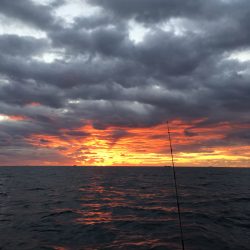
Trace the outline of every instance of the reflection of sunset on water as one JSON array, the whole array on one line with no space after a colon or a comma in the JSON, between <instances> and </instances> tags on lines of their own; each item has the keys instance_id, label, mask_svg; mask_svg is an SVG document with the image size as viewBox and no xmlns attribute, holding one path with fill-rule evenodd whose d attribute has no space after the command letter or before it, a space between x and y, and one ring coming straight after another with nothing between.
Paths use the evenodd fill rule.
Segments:
<instances>
[{"instance_id":1,"label":"reflection of sunset on water","mask_svg":"<svg viewBox=\"0 0 250 250\"><path fill-rule=\"evenodd\" d=\"M179 236L178 220L172 173L172 168L154 167L137 168L125 167L87 167L83 168L69 167L15 167L1 168L0 182L7 183L1 192L6 195L0 196L3 201L2 219L0 226L4 231L8 232L0 242L4 246L11 246L5 249L18 249L22 245L24 249L40 249L69 250L82 249L86 250L119 249L132 249L140 247L144 249L179 249ZM215 232L223 236L223 241L238 236L238 229L247 233L241 235L242 241L234 243L235 249L247 249L248 243L248 232L245 231L249 221L246 204L249 194L249 169L209 168L178 168L179 193L181 200L181 209L185 234L193 238L192 242L187 241L187 249L202 249L202 242L196 242L197 236L204 237L204 231L206 236L205 240L209 250ZM219 220L226 214L236 219L233 227L228 227L228 220ZM15 235L15 241L12 240Z\"/></svg>"},{"instance_id":2,"label":"reflection of sunset on water","mask_svg":"<svg viewBox=\"0 0 250 250\"><path fill-rule=\"evenodd\" d=\"M167 206L160 206L157 201L161 200L164 195L172 195L172 188L166 188L160 192L155 192L154 189L146 187L148 182L147 178L143 178L142 183L144 183L143 188L136 189L134 185L124 187L123 184L118 182L116 187L108 185L107 181L110 177L109 174L106 176L96 176L90 180L87 185L85 185L78 190L81 195L80 202L81 209L74 210L75 218L73 219L74 223L85 225L91 225L115 223L131 223L136 222L147 223L164 222L173 221L171 215L176 212L175 202L171 203ZM146 215L150 212L150 216ZM128 176L128 181L131 179ZM139 179L143 177L138 176Z\"/></svg>"}]
</instances>

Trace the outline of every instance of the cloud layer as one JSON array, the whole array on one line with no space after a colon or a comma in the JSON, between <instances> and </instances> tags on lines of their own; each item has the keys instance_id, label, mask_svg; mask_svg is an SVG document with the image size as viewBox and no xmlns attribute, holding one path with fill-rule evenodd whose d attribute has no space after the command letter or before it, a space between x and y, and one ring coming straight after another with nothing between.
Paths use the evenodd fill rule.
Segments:
<instances>
[{"instance_id":1,"label":"cloud layer","mask_svg":"<svg viewBox=\"0 0 250 250\"><path fill-rule=\"evenodd\" d=\"M99 139L108 141L112 147L122 139L130 138L130 144L139 132L134 133L132 129L156 128L170 119L174 125L177 120L186 125L180 133L182 141L189 138L189 146L176 143L179 154L201 152L206 147L216 154L216 148L249 147L250 97L250 10L250 2L246 0L225 0L215 1L189 0L185 1L167 0L133 0L46 1L32 0L14 1L1 0L0 19L2 26L0 33L0 144L2 148L0 158L3 164L37 164L84 163L84 157L90 159L91 152L81 151L78 147L69 149L70 144L60 145L79 137L82 144L93 138L96 131L105 131ZM210 139L206 137L199 138L204 128L212 129L217 137ZM57 146L45 142L47 137L60 139ZM166 154L160 146L154 152L158 154ZM244 154L243 164L250 155ZM15 161L9 161L12 155L16 156ZM33 155L38 148L39 157ZM229 129L221 129L226 123Z\"/></svg>"}]
</instances>

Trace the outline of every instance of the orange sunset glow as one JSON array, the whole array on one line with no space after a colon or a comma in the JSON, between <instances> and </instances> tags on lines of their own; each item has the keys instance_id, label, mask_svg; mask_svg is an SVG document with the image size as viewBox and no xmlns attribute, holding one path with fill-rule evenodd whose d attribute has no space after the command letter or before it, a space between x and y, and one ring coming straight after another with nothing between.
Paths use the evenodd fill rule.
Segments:
<instances>
[{"instance_id":1,"label":"orange sunset glow","mask_svg":"<svg viewBox=\"0 0 250 250\"><path fill-rule=\"evenodd\" d=\"M78 133L82 132L84 136L72 136L71 132L63 129L60 136L42 135L38 134L30 136L26 141L39 148L47 148L56 150L68 159L67 163L61 162L43 162L47 165L54 164L88 166L159 166L170 165L169 144L166 124L163 124L148 128L136 128L122 127L122 128L111 126L103 130L94 129L91 123L72 132ZM248 166L248 162L250 155L250 146L235 145L229 146L206 146L208 142L214 140L223 141L225 132L229 132L235 128L243 126L237 125L233 127L229 124L225 123L218 126L199 128L192 128L192 125L177 120L170 123L172 137L176 164L180 166L238 166L243 167ZM184 132L188 129L192 132L192 136L187 136ZM193 126L197 122L201 121L194 121Z\"/></svg>"},{"instance_id":2,"label":"orange sunset glow","mask_svg":"<svg viewBox=\"0 0 250 250\"><path fill-rule=\"evenodd\" d=\"M28 119L24 116L16 115L6 115L0 114L0 122L2 119L2 121L6 120L9 121L7 120L12 121L22 121Z\"/></svg>"}]
</instances>

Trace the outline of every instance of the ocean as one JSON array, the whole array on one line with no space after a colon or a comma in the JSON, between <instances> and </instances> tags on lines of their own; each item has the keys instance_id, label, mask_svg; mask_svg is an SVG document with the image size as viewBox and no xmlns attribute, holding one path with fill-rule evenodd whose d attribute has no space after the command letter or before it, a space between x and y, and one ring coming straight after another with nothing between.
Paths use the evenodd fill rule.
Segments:
<instances>
[{"instance_id":1,"label":"ocean","mask_svg":"<svg viewBox=\"0 0 250 250\"><path fill-rule=\"evenodd\" d=\"M148 167L22 167L0 167L0 250L6 250L53 249L57 250L122 249L167 249L172 250L181 249L172 168ZM189 250L239 250L250 249L250 169L238 168L190 168L176 168L181 208L185 246Z\"/></svg>"}]
</instances>

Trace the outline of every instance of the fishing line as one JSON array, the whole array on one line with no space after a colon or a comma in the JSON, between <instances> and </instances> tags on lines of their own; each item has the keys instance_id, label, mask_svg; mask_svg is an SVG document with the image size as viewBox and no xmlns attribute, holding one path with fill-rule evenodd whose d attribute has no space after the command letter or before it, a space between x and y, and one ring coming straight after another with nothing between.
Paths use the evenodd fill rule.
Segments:
<instances>
[{"instance_id":1,"label":"fishing line","mask_svg":"<svg viewBox=\"0 0 250 250\"><path fill-rule=\"evenodd\" d=\"M176 201L178 213L179 222L180 234L182 249L183 250L185 250L184 243L183 231L182 226L181 213L180 209L179 198L177 184L176 174L174 161L173 152L171 137L170 132L169 126L169 122L167 120L168 135L169 139L170 153L171 153L172 165L174 179L175 189Z\"/></svg>"}]
</instances>

